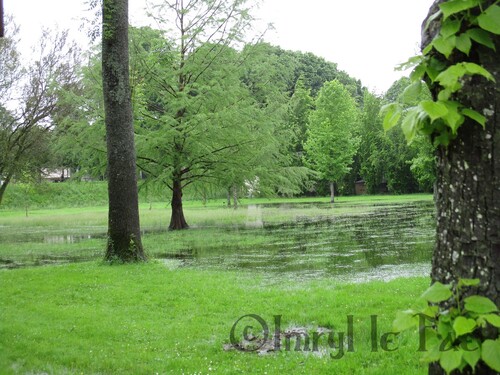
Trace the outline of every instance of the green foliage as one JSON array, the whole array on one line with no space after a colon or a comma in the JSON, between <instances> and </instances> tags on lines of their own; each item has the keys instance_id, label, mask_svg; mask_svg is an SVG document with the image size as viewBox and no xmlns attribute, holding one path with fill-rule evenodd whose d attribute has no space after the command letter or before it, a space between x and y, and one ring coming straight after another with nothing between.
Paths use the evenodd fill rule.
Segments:
<instances>
[{"instance_id":1,"label":"green foliage","mask_svg":"<svg viewBox=\"0 0 500 375\"><path fill-rule=\"evenodd\" d=\"M425 348L422 360L429 362L439 362L440 365L448 374L457 369L461 371L468 366L474 370L480 360L495 371L500 371L500 337L498 333L500 326L500 318L498 308L492 300L482 296L465 294L463 288L478 287L480 279L460 279L452 293L452 285L446 285L436 282L422 294L422 298L428 303L433 304L416 310L409 310L399 314L393 324L395 330L406 330L418 324L421 340L425 337ZM488 326L496 328L496 339L482 335ZM443 303L453 298L454 306L450 308L443 308L435 304ZM424 321L432 321L432 326L426 325Z\"/></svg>"},{"instance_id":2,"label":"green foliage","mask_svg":"<svg viewBox=\"0 0 500 375\"><path fill-rule=\"evenodd\" d=\"M422 136L417 137L408 146L402 127L394 127L385 131L382 127L383 119L380 115L380 110L384 102L395 102L391 105L407 108L412 106L404 104L405 99L414 103L420 100L428 100L430 96L429 92L424 86L417 90L413 87L409 88L412 84L408 78L402 78L394 83L382 99L366 91L363 101L360 136L361 144L358 153L360 164L360 175L363 179L367 188L370 193L377 193L384 189L386 184L389 193L398 193L422 191L432 191L435 178L435 168L434 147ZM396 115L395 122L401 123L401 112L388 113L388 116Z\"/></svg>"},{"instance_id":3,"label":"green foliage","mask_svg":"<svg viewBox=\"0 0 500 375\"><path fill-rule=\"evenodd\" d=\"M395 126L404 112L405 118L402 124L403 130L410 143L417 134L431 135L436 144L447 146L467 117L485 127L487 119L476 110L456 100L455 94L461 90L467 77L480 76L487 80L494 81L493 75L483 67L469 60L472 50L481 45L494 50L495 48L491 36L500 34L500 7L496 3L483 10L484 0L450 0L439 4L439 10L429 18L426 28L435 22L440 22L440 30L423 51L423 55L412 58L400 68L414 67L411 77L413 84L409 86L405 95L405 104L409 103L421 89L424 79L436 92L436 100L425 100L408 109L404 109L400 104L393 103L383 106L384 126L386 130Z\"/></svg>"},{"instance_id":4,"label":"green foliage","mask_svg":"<svg viewBox=\"0 0 500 375\"><path fill-rule=\"evenodd\" d=\"M332 182L340 180L350 169L359 141L355 136L354 129L358 126L359 116L358 110L355 102L346 88L338 81L331 81L323 86L315 102L316 110L311 113L309 121L308 137L304 146L306 163L313 169L321 173L322 177Z\"/></svg>"},{"instance_id":5,"label":"green foliage","mask_svg":"<svg viewBox=\"0 0 500 375\"><path fill-rule=\"evenodd\" d=\"M87 66L83 66L80 71L80 83L64 91L60 96L60 104L65 110L67 116L59 116L55 118L54 139L53 152L58 164L73 168L77 172L77 176L97 178L102 178L106 173L107 158L106 151L106 136L105 132L102 81L102 74L100 54L94 51Z\"/></svg>"}]
</instances>

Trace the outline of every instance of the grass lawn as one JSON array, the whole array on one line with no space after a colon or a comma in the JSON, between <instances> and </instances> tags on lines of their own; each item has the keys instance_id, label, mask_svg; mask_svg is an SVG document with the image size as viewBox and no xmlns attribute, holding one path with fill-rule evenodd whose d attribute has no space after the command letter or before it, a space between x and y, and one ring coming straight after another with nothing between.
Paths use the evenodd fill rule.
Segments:
<instances>
[{"instance_id":1,"label":"grass lawn","mask_svg":"<svg viewBox=\"0 0 500 375\"><path fill-rule=\"evenodd\" d=\"M419 362L417 332L401 334L393 346L398 346L397 350L372 352L371 315L378 315L377 338L391 330L391 323L397 311L407 309L428 286L428 278L399 279L389 282L373 282L362 284L340 284L328 278L298 282L276 280L270 285L262 276L243 272L216 272L182 269L170 270L159 261L136 265L110 266L97 262L0 271L0 374L168 374L288 374L425 374L427 368ZM336 355L339 349L331 349L325 340L319 342L320 352L295 351L293 339L291 349L263 355L223 349L229 342L231 328L238 318L247 314L258 314L274 332L273 316L281 315L281 330L302 326L310 333L320 326L347 333L347 315L353 315L353 352L346 352L341 359L332 359L329 354ZM240 333L246 325L242 321L235 331ZM248 324L259 327L254 320ZM253 334L259 335L259 328Z\"/></svg>"},{"instance_id":2,"label":"grass lawn","mask_svg":"<svg viewBox=\"0 0 500 375\"><path fill-rule=\"evenodd\" d=\"M153 260L145 264L111 266L98 260L70 264L0 270L0 374L352 374L425 374L428 368L419 361L417 332L401 333L389 347L395 351L382 351L380 337L389 331L397 312L411 307L430 283L427 277L402 278L386 282L346 283L327 275L314 278L299 278L248 268L214 270L171 267L169 261ZM166 233L170 211L168 203L141 203L141 224L149 231L142 236L145 247L151 256L189 248L213 251L230 246L240 257L242 249L260 248L271 242L288 243L277 234L262 229L236 230L257 219L270 224L291 224L320 217L359 217L379 209L378 204L394 206L397 213L401 204L433 200L431 195L341 197L334 206L327 205L328 198L278 199L244 199L243 205L265 204L260 208L227 209L222 200L210 201L205 205L198 201L185 201L185 216L194 230ZM0 258L19 260L42 257L75 256L75 260L101 259L106 241L107 207L43 208L28 211L28 218L23 208L0 209ZM275 329L275 316L281 316L282 347L280 351L264 354L231 350L230 331L239 318L248 314L256 314L266 322L272 334ZM291 340L291 350L285 350L284 331L303 328L313 341L315 331L320 327L333 330L334 348L329 345L327 334L318 339L318 351L295 351L295 340ZM236 341L240 341L245 326L252 326L248 335L263 336L258 322L247 316L235 328ZM61 236L93 236L71 242L59 241ZM352 347L348 346L348 316L352 316ZM339 354L339 334L344 333L344 353ZM321 203L317 205L301 205L312 202ZM299 226L297 232L308 230ZM376 332L373 323L377 315Z\"/></svg>"}]
</instances>

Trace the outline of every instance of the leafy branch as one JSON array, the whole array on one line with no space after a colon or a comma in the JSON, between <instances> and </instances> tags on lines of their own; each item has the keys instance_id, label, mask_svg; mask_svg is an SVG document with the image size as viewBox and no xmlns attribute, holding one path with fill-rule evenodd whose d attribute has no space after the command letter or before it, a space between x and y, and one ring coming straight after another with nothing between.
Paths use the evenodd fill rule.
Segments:
<instances>
[{"instance_id":1,"label":"leafy branch","mask_svg":"<svg viewBox=\"0 0 500 375\"><path fill-rule=\"evenodd\" d=\"M463 288L478 287L480 279L460 279L454 291L451 285L446 285L436 282L423 293L422 298L432 305L423 308L399 312L393 324L394 330L403 331L418 326L421 346L419 350L424 353L421 361L428 362L439 362L440 366L448 373L458 369L462 371L468 366L475 370L480 360L493 370L500 371L500 338L497 333L500 326L500 318L498 308L493 301L483 296L473 295L464 298ZM496 339L484 338L483 333L489 326L496 327ZM438 305L453 299L454 306L448 309ZM430 326L426 322L431 322Z\"/></svg>"},{"instance_id":2,"label":"leafy branch","mask_svg":"<svg viewBox=\"0 0 500 375\"><path fill-rule=\"evenodd\" d=\"M491 81L495 81L493 75L482 66L469 60L473 46L482 46L495 51L492 35L500 35L500 1L496 1L487 8L482 9L486 0L450 0L439 4L439 10L429 17L425 28L426 32L434 22L441 19L439 31L425 48L421 55L413 57L398 68L402 70L414 67L410 77L413 83L403 93L404 105L415 101L426 83L436 91L436 100L422 100L416 105L405 110L400 103L390 103L381 108L384 119L383 126L386 131L397 125L403 117L401 125L407 141L411 142L418 133L432 136L436 144L447 146L451 140L455 138L461 125L469 118L478 123L484 128L487 121L486 114L481 113L459 101L456 94L460 92L466 82L473 76L479 76Z\"/></svg>"}]
</instances>

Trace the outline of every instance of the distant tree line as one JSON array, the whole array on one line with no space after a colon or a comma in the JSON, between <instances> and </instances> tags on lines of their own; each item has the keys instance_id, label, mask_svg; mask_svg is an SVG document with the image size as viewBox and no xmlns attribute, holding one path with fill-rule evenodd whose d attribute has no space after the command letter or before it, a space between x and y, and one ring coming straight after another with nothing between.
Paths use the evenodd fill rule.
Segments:
<instances>
[{"instance_id":1,"label":"distant tree line","mask_svg":"<svg viewBox=\"0 0 500 375\"><path fill-rule=\"evenodd\" d=\"M435 180L434 153L431 143L417 138L409 146L399 126L384 132L379 112L385 102L399 100L409 83L407 79L398 80L383 97L370 92L360 82L339 69L336 64L309 53L289 51L260 41L249 43L242 42L253 20L242 3L221 2L222 6L212 9L209 1L188 2L198 10L184 9L181 2L166 3L156 10L158 25L166 24L171 17L181 20L174 29L130 28L130 74L135 140L137 151L137 171L141 173L143 188L161 190L172 206L171 229L181 229L189 226L182 211L182 198L186 188L203 199L226 196L229 204L237 205L239 198L250 190L255 195L280 195L331 194L333 200L335 193L354 194L356 182L363 183L368 193L406 193L431 191ZM78 64L73 57L72 74L26 79L24 106L52 95L48 114L41 117L34 112L27 123L20 115L27 112L20 100L17 110L2 100L0 132L0 197L10 181L20 179L50 165L70 167L79 174L99 178L107 178L107 165L101 63L101 49L91 52L86 64ZM3 70L14 76L21 65L10 63L12 56L18 56L13 38L0 40L0 55ZM67 48L67 54L58 55L62 68L73 50L65 40L59 47L61 51ZM7 81L3 78L1 89L13 92L15 80ZM31 136L43 141L24 148ZM12 135L26 131L25 141ZM42 81L50 91L36 89Z\"/></svg>"}]
</instances>

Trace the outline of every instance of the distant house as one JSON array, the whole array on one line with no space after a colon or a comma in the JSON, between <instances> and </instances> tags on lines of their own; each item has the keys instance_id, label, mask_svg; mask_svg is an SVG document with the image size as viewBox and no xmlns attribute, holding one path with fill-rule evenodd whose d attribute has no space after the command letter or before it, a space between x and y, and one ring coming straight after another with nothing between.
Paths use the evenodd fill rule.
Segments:
<instances>
[{"instance_id":1,"label":"distant house","mask_svg":"<svg viewBox=\"0 0 500 375\"><path fill-rule=\"evenodd\" d=\"M358 195L363 195L367 194L367 190L365 185L365 181L363 180L359 180L355 182L355 194Z\"/></svg>"},{"instance_id":2,"label":"distant house","mask_svg":"<svg viewBox=\"0 0 500 375\"><path fill-rule=\"evenodd\" d=\"M68 168L55 169L43 168L41 171L41 176L42 180L48 181L51 182L62 182L71 177L71 170Z\"/></svg>"},{"instance_id":3,"label":"distant house","mask_svg":"<svg viewBox=\"0 0 500 375\"><path fill-rule=\"evenodd\" d=\"M368 194L366 184L364 180L359 180L355 182L355 194L358 195L363 195ZM374 192L377 194L384 194L388 193L388 188L387 183L384 179L384 181L380 183L378 187L378 191Z\"/></svg>"}]
</instances>

